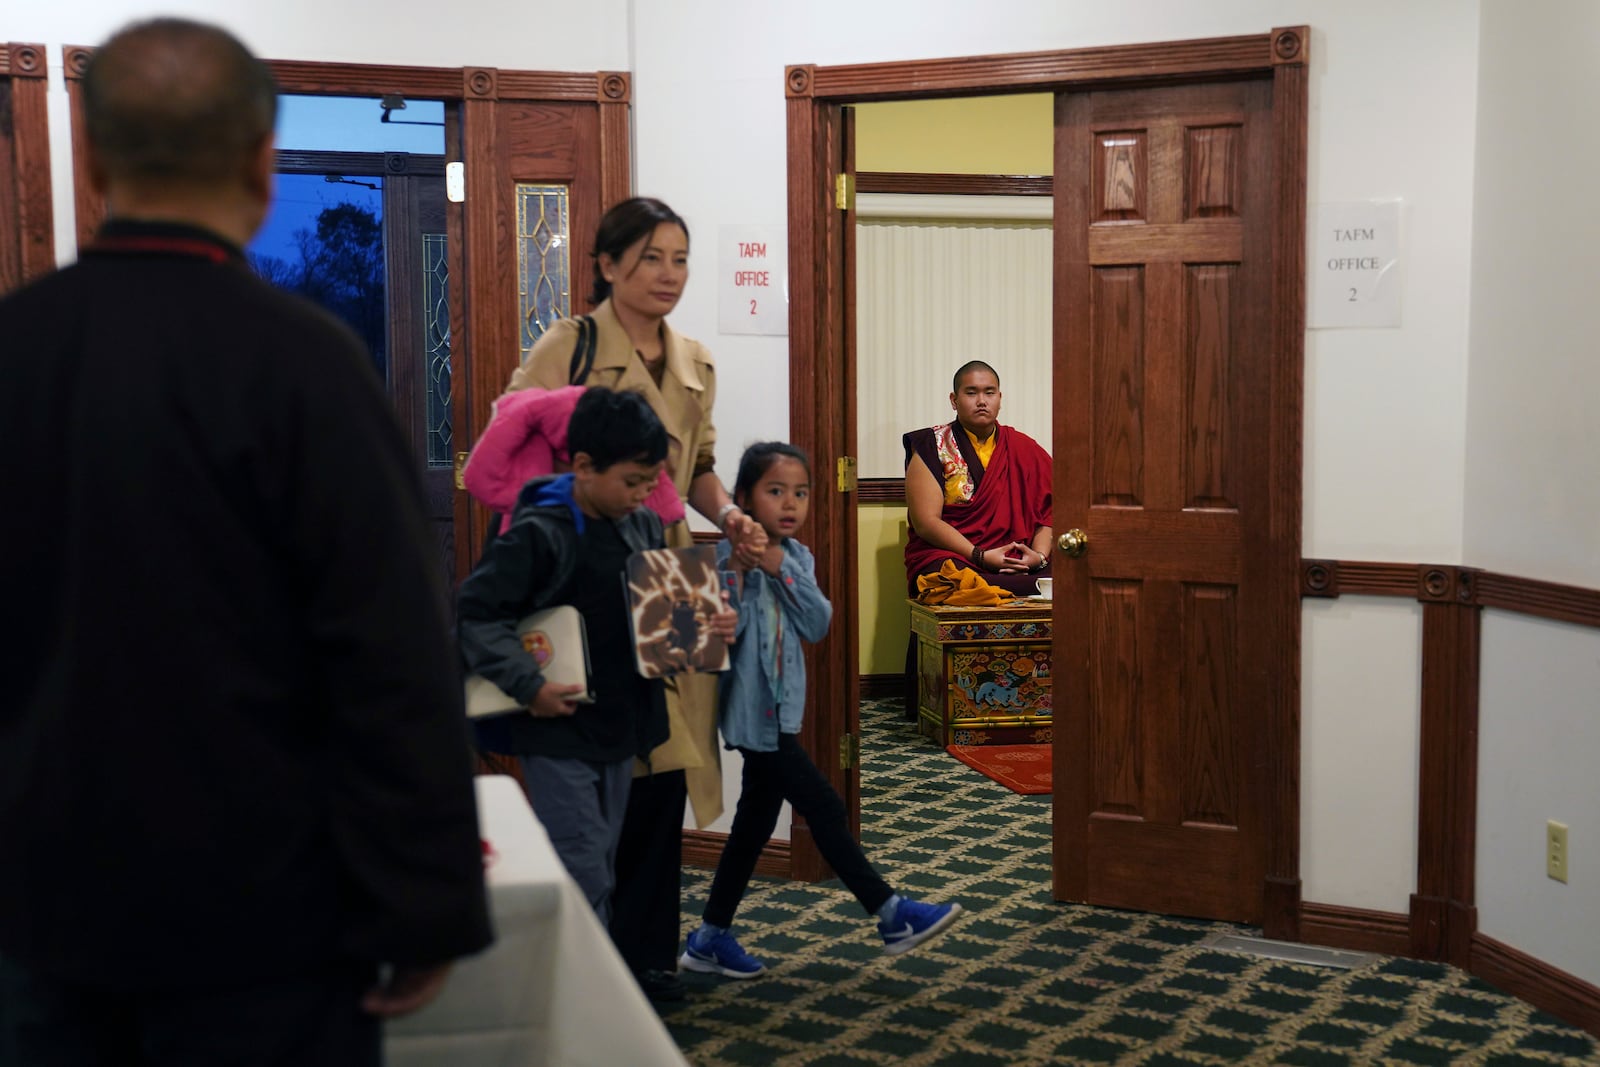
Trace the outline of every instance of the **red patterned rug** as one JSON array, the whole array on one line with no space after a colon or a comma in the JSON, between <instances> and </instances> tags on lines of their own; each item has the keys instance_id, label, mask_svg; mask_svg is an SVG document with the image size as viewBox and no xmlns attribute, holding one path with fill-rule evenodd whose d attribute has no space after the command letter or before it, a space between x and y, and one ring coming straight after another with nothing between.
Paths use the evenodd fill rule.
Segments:
<instances>
[{"instance_id":1,"label":"red patterned rug","mask_svg":"<svg viewBox=\"0 0 1600 1067\"><path fill-rule=\"evenodd\" d=\"M948 753L991 779L1019 794L1030 795L1049 794L1052 787L1052 744L1020 744L1019 745L947 746Z\"/></svg>"}]
</instances>

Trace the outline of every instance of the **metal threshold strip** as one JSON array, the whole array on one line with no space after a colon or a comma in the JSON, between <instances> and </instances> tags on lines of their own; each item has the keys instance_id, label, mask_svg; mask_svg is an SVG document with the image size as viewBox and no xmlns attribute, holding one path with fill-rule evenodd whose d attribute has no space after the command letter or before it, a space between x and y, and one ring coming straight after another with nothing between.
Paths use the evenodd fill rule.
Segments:
<instances>
[{"instance_id":1,"label":"metal threshold strip","mask_svg":"<svg viewBox=\"0 0 1600 1067\"><path fill-rule=\"evenodd\" d=\"M1250 955L1295 963L1343 969L1357 969L1377 961L1380 957L1371 953L1355 952L1302 944L1218 932L1206 937L1200 945L1222 951Z\"/></svg>"}]
</instances>

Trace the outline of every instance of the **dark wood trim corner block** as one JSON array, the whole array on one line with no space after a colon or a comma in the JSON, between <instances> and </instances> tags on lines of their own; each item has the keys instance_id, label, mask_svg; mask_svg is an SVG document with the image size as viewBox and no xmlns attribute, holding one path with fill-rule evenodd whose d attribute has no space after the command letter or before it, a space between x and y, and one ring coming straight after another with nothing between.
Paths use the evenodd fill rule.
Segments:
<instances>
[{"instance_id":1,"label":"dark wood trim corner block","mask_svg":"<svg viewBox=\"0 0 1600 1067\"><path fill-rule=\"evenodd\" d=\"M1287 65L1297 65L1304 66L1309 63L1310 39L1310 30L1308 26L1299 26L1274 28L1270 34L1272 41L1272 62L1274 66Z\"/></svg>"},{"instance_id":2,"label":"dark wood trim corner block","mask_svg":"<svg viewBox=\"0 0 1600 1067\"><path fill-rule=\"evenodd\" d=\"M94 50L91 46L82 46L64 45L63 50L63 67L65 79L70 82L80 80L84 75Z\"/></svg>"},{"instance_id":3,"label":"dark wood trim corner block","mask_svg":"<svg viewBox=\"0 0 1600 1067\"><path fill-rule=\"evenodd\" d=\"M1423 565L1418 567L1416 597L1422 603L1454 603L1473 605L1477 571L1470 568L1442 565Z\"/></svg>"},{"instance_id":4,"label":"dark wood trim corner block","mask_svg":"<svg viewBox=\"0 0 1600 1067\"><path fill-rule=\"evenodd\" d=\"M785 86L786 96L790 98L808 98L812 96L814 65L808 64L786 66L785 77Z\"/></svg>"},{"instance_id":5,"label":"dark wood trim corner block","mask_svg":"<svg viewBox=\"0 0 1600 1067\"><path fill-rule=\"evenodd\" d=\"M599 71L596 76L596 102L618 104L631 102L631 74L623 71Z\"/></svg>"},{"instance_id":6,"label":"dark wood trim corner block","mask_svg":"<svg viewBox=\"0 0 1600 1067\"><path fill-rule=\"evenodd\" d=\"M46 79L48 75L47 64L47 48L44 44L12 42L0 45L0 77Z\"/></svg>"},{"instance_id":7,"label":"dark wood trim corner block","mask_svg":"<svg viewBox=\"0 0 1600 1067\"><path fill-rule=\"evenodd\" d=\"M464 67L462 71L462 84L461 91L464 99L487 100L498 99L497 83L498 72L496 68Z\"/></svg>"},{"instance_id":8,"label":"dark wood trim corner block","mask_svg":"<svg viewBox=\"0 0 1600 1067\"><path fill-rule=\"evenodd\" d=\"M1600 988L1497 940L1478 933L1472 939L1469 972L1518 997L1600 1038Z\"/></svg>"},{"instance_id":9,"label":"dark wood trim corner block","mask_svg":"<svg viewBox=\"0 0 1600 1067\"><path fill-rule=\"evenodd\" d=\"M1339 578L1339 561L1324 559L1301 559L1301 593L1303 597L1338 598L1341 593Z\"/></svg>"}]
</instances>

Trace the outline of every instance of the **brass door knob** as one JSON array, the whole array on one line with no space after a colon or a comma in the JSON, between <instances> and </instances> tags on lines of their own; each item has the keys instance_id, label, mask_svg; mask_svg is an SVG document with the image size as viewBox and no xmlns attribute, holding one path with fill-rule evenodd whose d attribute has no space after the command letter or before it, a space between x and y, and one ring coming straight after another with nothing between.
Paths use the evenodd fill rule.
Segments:
<instances>
[{"instance_id":1,"label":"brass door knob","mask_svg":"<svg viewBox=\"0 0 1600 1067\"><path fill-rule=\"evenodd\" d=\"M1086 533L1081 529L1073 528L1060 535L1057 542L1059 550L1070 558L1077 558L1083 555L1087 549L1088 539Z\"/></svg>"}]
</instances>

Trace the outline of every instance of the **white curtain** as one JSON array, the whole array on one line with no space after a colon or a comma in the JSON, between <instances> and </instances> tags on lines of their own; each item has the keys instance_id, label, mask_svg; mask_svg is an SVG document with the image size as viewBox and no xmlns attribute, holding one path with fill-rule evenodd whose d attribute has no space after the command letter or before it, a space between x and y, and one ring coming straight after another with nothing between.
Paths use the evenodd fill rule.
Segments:
<instances>
[{"instance_id":1,"label":"white curtain","mask_svg":"<svg viewBox=\"0 0 1600 1067\"><path fill-rule=\"evenodd\" d=\"M1024 431L1050 451L1052 243L1049 198L864 194L858 198L857 263L857 361L858 477L895 479L904 475L903 432L951 420L951 375L963 363L976 358L993 365L1001 377L1002 422Z\"/></svg>"}]
</instances>

